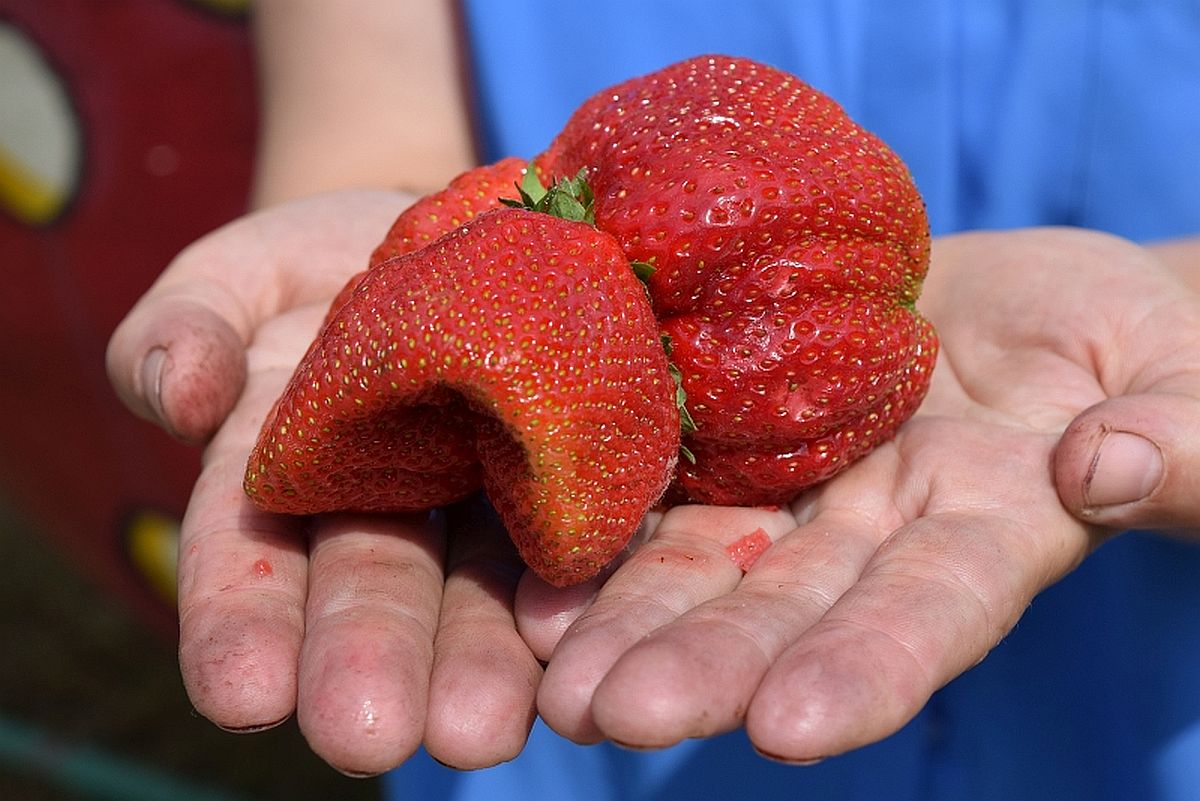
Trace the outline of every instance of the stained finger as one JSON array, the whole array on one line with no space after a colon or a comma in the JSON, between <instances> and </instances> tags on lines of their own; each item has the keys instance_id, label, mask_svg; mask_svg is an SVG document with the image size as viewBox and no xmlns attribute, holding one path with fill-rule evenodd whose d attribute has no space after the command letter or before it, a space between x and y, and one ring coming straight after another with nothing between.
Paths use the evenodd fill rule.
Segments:
<instances>
[{"instance_id":1,"label":"stained finger","mask_svg":"<svg viewBox=\"0 0 1200 801\"><path fill-rule=\"evenodd\" d=\"M1129 395L1107 400L1081 413L1064 432L1055 455L1055 478L1062 503L1083 522L1118 529L1133 528L1189 528L1200 531L1200 391L1192 394L1180 392Z\"/></svg>"},{"instance_id":2,"label":"stained finger","mask_svg":"<svg viewBox=\"0 0 1200 801\"><path fill-rule=\"evenodd\" d=\"M894 533L879 549L859 580L832 606L826 615L789 646L767 672L748 707L746 727L755 746L767 756L788 761L806 761L834 755L878 740L898 730L919 711L935 690L982 659L1012 626L1037 591L1069 570L1084 555L1089 540L1083 527L1046 520L1044 529L998 513L928 515Z\"/></svg>"},{"instance_id":3,"label":"stained finger","mask_svg":"<svg viewBox=\"0 0 1200 801\"><path fill-rule=\"evenodd\" d=\"M425 745L430 754L443 763L462 769L478 769L514 758L523 748L536 714L535 697L543 669L517 631L513 611L513 593L525 568L501 523L484 498L476 498L446 510L450 542L446 581L435 647Z\"/></svg>"},{"instance_id":4,"label":"stained finger","mask_svg":"<svg viewBox=\"0 0 1200 801\"><path fill-rule=\"evenodd\" d=\"M207 441L237 401L247 374L244 351L259 327L282 312L307 303L329 302L346 278L364 266L371 249L408 198L396 193L358 192L307 200L240 219L189 246L172 262L116 329L109 343L106 358L111 383L128 408L186 442ZM339 225L327 224L336 214Z\"/></svg>"},{"instance_id":5,"label":"stained finger","mask_svg":"<svg viewBox=\"0 0 1200 801\"><path fill-rule=\"evenodd\" d=\"M578 742L594 742L606 736L592 716L591 704L595 690L624 652L644 637L707 600L728 593L742 577L742 571L726 549L758 527L775 536L795 525L789 511L768 512L758 509L686 506L668 511L650 540L638 548L607 582L590 607L571 625L552 655L538 694L538 709L544 720L556 731Z\"/></svg>"},{"instance_id":6,"label":"stained finger","mask_svg":"<svg viewBox=\"0 0 1200 801\"><path fill-rule=\"evenodd\" d=\"M763 553L732 592L708 600L640 640L619 658L595 690L590 710L597 725L612 740L635 747L664 747L688 738L710 736L739 727L760 681L776 658L823 615L856 580L878 543L879 535L858 516L837 511L828 513L778 539Z\"/></svg>"},{"instance_id":7,"label":"stained finger","mask_svg":"<svg viewBox=\"0 0 1200 801\"><path fill-rule=\"evenodd\" d=\"M299 659L298 722L313 751L340 770L353 775L377 774L397 765L417 750L424 732L435 635L441 599L443 575L443 527L438 515L366 516L341 515L318 518L313 530L305 636Z\"/></svg>"},{"instance_id":8,"label":"stained finger","mask_svg":"<svg viewBox=\"0 0 1200 801\"><path fill-rule=\"evenodd\" d=\"M218 725L231 730L253 730L277 724L292 714L296 699L296 665L304 630L307 569L305 541L298 520L265 514L252 507L242 493L240 463L220 460L209 461L195 488L181 527L179 568L180 664L185 687L197 711Z\"/></svg>"}]
</instances>

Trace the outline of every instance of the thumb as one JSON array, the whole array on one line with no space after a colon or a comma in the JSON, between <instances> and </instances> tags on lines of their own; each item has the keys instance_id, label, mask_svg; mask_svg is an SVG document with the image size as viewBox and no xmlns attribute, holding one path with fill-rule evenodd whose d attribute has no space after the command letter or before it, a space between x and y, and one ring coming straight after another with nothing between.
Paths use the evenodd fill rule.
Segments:
<instances>
[{"instance_id":1,"label":"thumb","mask_svg":"<svg viewBox=\"0 0 1200 801\"><path fill-rule=\"evenodd\" d=\"M225 418L242 391L246 376L243 336L228 322L235 311L221 307L237 303L232 297L221 300L210 283L204 293L201 284L179 284L164 292L150 292L140 301L118 327L109 342L106 359L109 378L119 397L133 412L163 427L168 433L185 442L200 443L210 438Z\"/></svg>"},{"instance_id":2,"label":"thumb","mask_svg":"<svg viewBox=\"0 0 1200 801\"><path fill-rule=\"evenodd\" d=\"M1180 394L1152 393L1111 398L1086 410L1074 419L1060 439L1054 458L1055 478L1062 504L1082 522L1118 529L1200 527L1200 398Z\"/></svg>"},{"instance_id":3,"label":"thumb","mask_svg":"<svg viewBox=\"0 0 1200 801\"><path fill-rule=\"evenodd\" d=\"M115 331L106 354L109 377L118 395L132 411L156 423L183 441L203 442L215 432L240 396L246 377L245 348L260 324L283 310L318 301L327 303L349 276L362 267L382 232L411 198L398 192L366 190L316 196L251 214L210 233L181 252Z\"/></svg>"}]
</instances>

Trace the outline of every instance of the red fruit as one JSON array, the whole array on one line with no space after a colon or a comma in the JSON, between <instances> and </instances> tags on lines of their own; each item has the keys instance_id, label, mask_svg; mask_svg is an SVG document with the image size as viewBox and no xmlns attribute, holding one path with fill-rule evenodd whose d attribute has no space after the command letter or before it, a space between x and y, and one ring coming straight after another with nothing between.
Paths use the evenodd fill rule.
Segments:
<instances>
[{"instance_id":1,"label":"red fruit","mask_svg":"<svg viewBox=\"0 0 1200 801\"><path fill-rule=\"evenodd\" d=\"M581 107L536 165L542 174L571 175L586 168L594 194L596 225L617 239L628 258L655 266L648 284L663 333L668 334L697 431L683 438L696 463L681 463L674 496L711 503L752 505L787 502L803 489L832 475L885 439L914 412L926 391L938 349L934 330L913 308L929 262L929 231L923 202L904 164L882 142L850 120L835 102L791 75L744 59L702 56L598 93Z\"/></svg>"},{"instance_id":2,"label":"red fruit","mask_svg":"<svg viewBox=\"0 0 1200 801\"><path fill-rule=\"evenodd\" d=\"M247 467L245 489L256 504L271 511L304 514L336 510L395 511L428 509L458 500L484 486L526 563L548 582L561 586L591 578L625 546L649 508L668 485L679 444L679 417L673 399L675 389L645 291L614 239L591 226L525 210L504 208L484 212L447 235L414 252L381 261L365 274L313 343L267 421Z\"/></svg>"},{"instance_id":3,"label":"red fruit","mask_svg":"<svg viewBox=\"0 0 1200 801\"><path fill-rule=\"evenodd\" d=\"M513 194L513 185L520 182L527 166L525 160L514 157L503 159L493 164L475 167L455 177L446 188L421 198L401 213L371 257L370 264L377 264L393 256L415 251L457 228L483 212L501 206L500 197Z\"/></svg>"},{"instance_id":4,"label":"red fruit","mask_svg":"<svg viewBox=\"0 0 1200 801\"><path fill-rule=\"evenodd\" d=\"M518 209L492 209L521 172L515 159L472 170L400 216L365 272L349 284L267 423L247 469L246 490L263 508L284 512L417 510L444 505L485 486L527 564L551 583L563 585L590 578L625 545L647 509L672 484L669 499L745 505L779 504L842 469L887 438L915 411L927 388L937 351L936 333L914 309L930 256L924 205L904 165L883 143L851 121L837 104L791 75L742 59L705 56L600 92L581 107L534 167L541 177L588 175L592 185L545 196L528 181L519 188L527 203L550 211L581 197L597 227ZM682 420L685 461L675 473ZM677 379L691 414L679 412ZM650 273L644 288L630 270Z\"/></svg>"},{"instance_id":5,"label":"red fruit","mask_svg":"<svg viewBox=\"0 0 1200 801\"><path fill-rule=\"evenodd\" d=\"M772 542L769 536L763 528L759 527L726 547L726 552L729 557L744 573L748 572L762 554L771 546Z\"/></svg>"},{"instance_id":6,"label":"red fruit","mask_svg":"<svg viewBox=\"0 0 1200 801\"><path fill-rule=\"evenodd\" d=\"M401 213L370 257L369 265L376 265L394 256L410 253L431 243L487 210L499 207L501 195L511 192L513 185L521 180L527 162L517 158L507 158L493 164L475 167L455 177L446 188L420 198ZM333 314L349 297L355 286L366 275L364 271L352 276L331 304L329 315Z\"/></svg>"}]
</instances>

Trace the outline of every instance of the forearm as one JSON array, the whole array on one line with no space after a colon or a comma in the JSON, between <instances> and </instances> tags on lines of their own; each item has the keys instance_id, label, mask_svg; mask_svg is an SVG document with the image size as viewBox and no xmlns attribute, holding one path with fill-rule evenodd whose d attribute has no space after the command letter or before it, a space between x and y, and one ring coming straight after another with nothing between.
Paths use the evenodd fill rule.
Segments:
<instances>
[{"instance_id":1,"label":"forearm","mask_svg":"<svg viewBox=\"0 0 1200 801\"><path fill-rule=\"evenodd\" d=\"M353 3L329 3L324 0L259 0L255 7L255 31L258 49L262 120L252 204L259 207L328 190L350 187L396 187L421 193L439 187L474 160L452 4L444 0L357 0Z\"/></svg>"}]
</instances>

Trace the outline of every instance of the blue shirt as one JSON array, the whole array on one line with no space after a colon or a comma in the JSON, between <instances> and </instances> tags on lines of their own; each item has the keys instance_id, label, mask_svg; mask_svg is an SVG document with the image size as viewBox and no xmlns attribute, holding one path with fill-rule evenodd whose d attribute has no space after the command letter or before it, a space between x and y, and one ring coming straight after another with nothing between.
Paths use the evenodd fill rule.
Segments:
<instances>
[{"instance_id":1,"label":"blue shirt","mask_svg":"<svg viewBox=\"0 0 1200 801\"><path fill-rule=\"evenodd\" d=\"M602 3L466 0L464 7L483 151L489 161L504 155L532 156L544 148L579 102L601 88L693 55L712 52L749 56L793 72L837 99L855 119L887 141L907 162L928 203L933 232L1054 224L1085 226L1140 240L1200 232L1200 3L1181 0L874 1L864 0L739 0L606 0ZM448 771L421 754L387 777L387 788L396 799L806 799L1138 801L1200 799L1200 548L1136 532L1108 542L1078 570L1037 598L1014 630L983 663L942 689L912 723L882 743L806 768L781 766L756 757L741 732L650 754L571 745L538 724L525 753L512 763L472 774Z\"/></svg>"}]
</instances>

